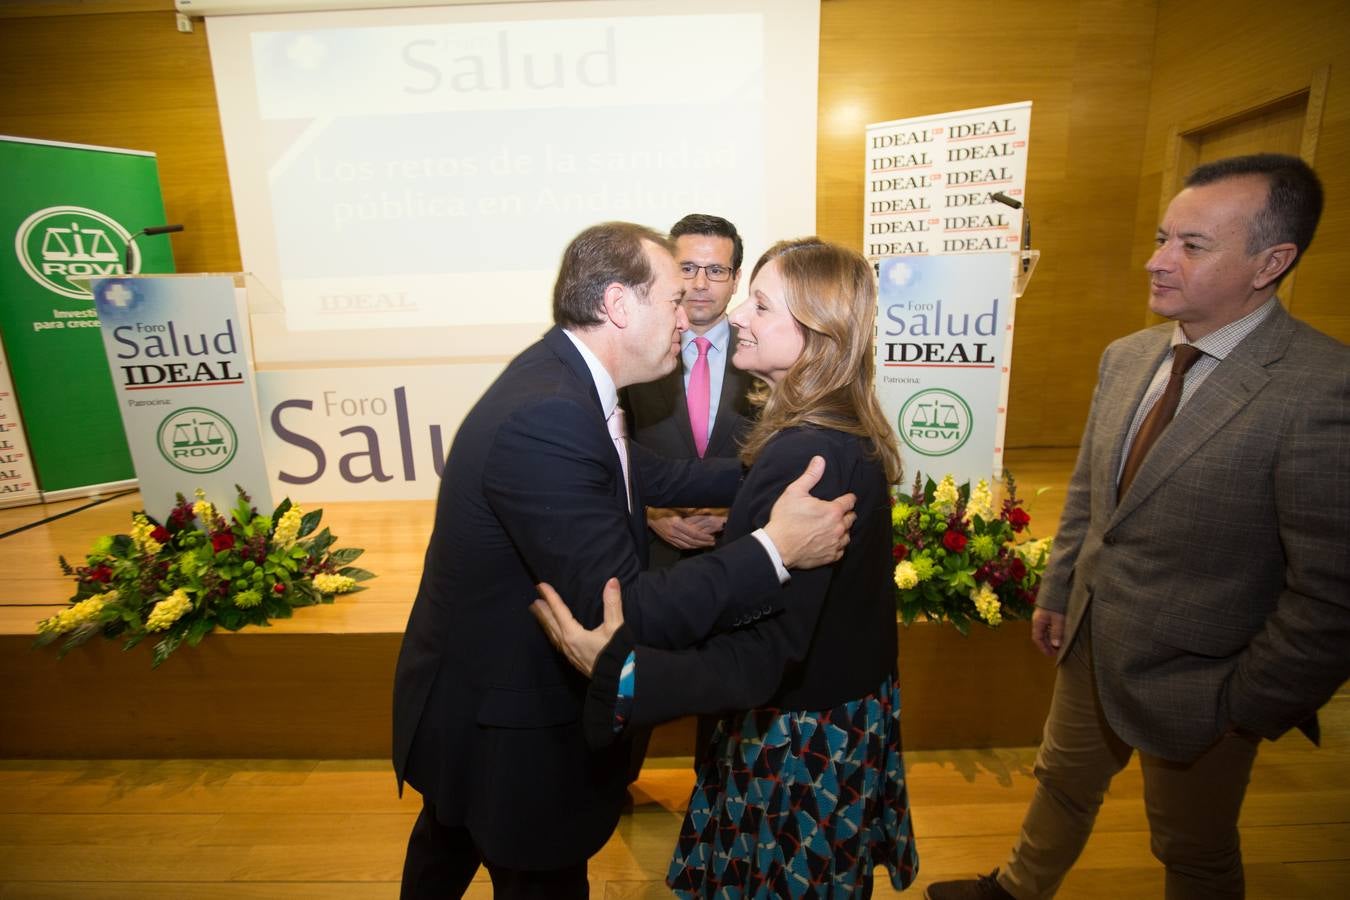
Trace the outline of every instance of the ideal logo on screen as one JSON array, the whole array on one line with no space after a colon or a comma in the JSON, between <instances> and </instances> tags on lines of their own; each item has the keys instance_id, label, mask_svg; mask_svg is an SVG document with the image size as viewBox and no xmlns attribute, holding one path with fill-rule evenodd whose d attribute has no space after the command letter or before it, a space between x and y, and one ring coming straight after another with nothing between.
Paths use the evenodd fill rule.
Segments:
<instances>
[{"instance_id":1,"label":"ideal logo on screen","mask_svg":"<svg viewBox=\"0 0 1350 900\"><path fill-rule=\"evenodd\" d=\"M212 410L200 407L188 407L176 411L162 420L157 432L157 444L166 461L176 468L189 473L198 474L214 472L226 466L234 457L238 446L236 430L226 417Z\"/></svg>"},{"instance_id":2,"label":"ideal logo on screen","mask_svg":"<svg viewBox=\"0 0 1350 900\"><path fill-rule=\"evenodd\" d=\"M951 391L933 388L921 391L911 396L901 409L898 419L898 431L904 443L917 452L929 456L941 456L954 452L966 443L973 429L973 419L969 405L961 396Z\"/></svg>"},{"instance_id":3,"label":"ideal logo on screen","mask_svg":"<svg viewBox=\"0 0 1350 900\"><path fill-rule=\"evenodd\" d=\"M121 255L131 238L130 232L114 219L93 209L76 206L56 206L37 210L20 224L15 237L16 254L25 272L43 287L64 297L77 300L92 300L87 281L90 278L125 274Z\"/></svg>"}]
</instances>

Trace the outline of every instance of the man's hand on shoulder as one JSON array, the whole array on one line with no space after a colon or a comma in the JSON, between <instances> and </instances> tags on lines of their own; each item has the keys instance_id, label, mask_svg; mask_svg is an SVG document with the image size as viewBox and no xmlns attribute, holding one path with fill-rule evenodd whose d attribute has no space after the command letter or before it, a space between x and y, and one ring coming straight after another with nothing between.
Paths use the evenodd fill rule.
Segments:
<instances>
[{"instance_id":1,"label":"man's hand on shoulder","mask_svg":"<svg viewBox=\"0 0 1350 900\"><path fill-rule=\"evenodd\" d=\"M857 499L851 492L829 501L817 499L809 493L825 472L825 459L816 455L811 460L803 474L786 487L772 508L769 521L764 528L787 568L809 569L832 563L841 557L849 540L849 532L856 517L852 510Z\"/></svg>"}]
</instances>

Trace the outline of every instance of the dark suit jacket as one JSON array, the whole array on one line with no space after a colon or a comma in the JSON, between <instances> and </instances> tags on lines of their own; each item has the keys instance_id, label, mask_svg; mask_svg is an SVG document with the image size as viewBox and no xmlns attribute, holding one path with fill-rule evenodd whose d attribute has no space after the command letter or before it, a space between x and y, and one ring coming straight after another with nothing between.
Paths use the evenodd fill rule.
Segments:
<instances>
[{"instance_id":1,"label":"dark suit jacket","mask_svg":"<svg viewBox=\"0 0 1350 900\"><path fill-rule=\"evenodd\" d=\"M634 440L662 455L674 459L693 459L697 454L689 421L682 367L658 381L629 386L620 393ZM705 458L736 458L739 452L739 442L752 423L748 393L754 378L729 363L736 336L736 330L733 326L724 361L725 367L717 414L711 430ZM653 567L667 567L688 556L697 555L695 551L680 551L650 532L650 562Z\"/></svg>"},{"instance_id":2,"label":"dark suit jacket","mask_svg":"<svg viewBox=\"0 0 1350 900\"><path fill-rule=\"evenodd\" d=\"M618 667L630 649L637 649L636 686L629 718L630 727L651 725L685 714L724 713L768 706L788 710L824 710L875 692L885 677L896 672L897 655L889 494L880 462L867 456L869 444L855 436L818 428L793 428L778 434L765 448L749 472L729 514L726 537L733 539L763 525L780 491L800 473L814 454L826 458L826 473L814 492L825 498L852 491L857 497L857 516L844 557L832 566L794 573L782 590L785 609L779 614L754 616L748 626L712 637L698 647L684 651L638 646L643 642L623 629L598 663L587 712L590 739L601 745L612 738L595 724L612 726Z\"/></svg>"},{"instance_id":3,"label":"dark suit jacket","mask_svg":"<svg viewBox=\"0 0 1350 900\"><path fill-rule=\"evenodd\" d=\"M600 402L586 364L565 334L555 328L513 361L468 414L457 434L444 471L423 576L402 645L395 678L393 756L396 774L432 801L445 825L466 825L488 859L515 869L555 869L581 862L601 847L616 823L625 789L625 753L588 751L578 723L586 683L553 648L528 610L540 580L553 584L588 628L602 621L602 583L613 574L623 582L625 617L644 640L663 646L684 646L744 618L747 610L776 605L779 583L769 556L752 536L669 570L643 573L645 543L643 500L663 505L728 504L741 478L738 464L667 461L633 444L630 457L635 499L630 515L618 455L604 423Z\"/></svg>"},{"instance_id":4,"label":"dark suit jacket","mask_svg":"<svg viewBox=\"0 0 1350 900\"><path fill-rule=\"evenodd\" d=\"M1233 724L1270 739L1299 724L1316 740L1316 712L1350 673L1350 349L1291 317L1279 307L1208 376L1155 444L1119 506L1115 488L1124 438L1148 383L1169 346L1170 323L1113 342L1102 357L1099 379L1055 546L1037 604L1068 614L1061 660L1086 616L1091 628L1092 651L1102 707L1113 730L1131 745L1166 759L1191 761Z\"/></svg>"}]
</instances>

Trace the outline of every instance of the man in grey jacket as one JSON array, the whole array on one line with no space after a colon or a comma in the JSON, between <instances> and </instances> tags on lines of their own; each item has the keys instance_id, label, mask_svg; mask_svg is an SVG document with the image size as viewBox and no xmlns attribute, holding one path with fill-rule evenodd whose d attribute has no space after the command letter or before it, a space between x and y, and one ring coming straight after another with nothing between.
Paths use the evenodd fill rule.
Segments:
<instances>
[{"instance_id":1,"label":"man in grey jacket","mask_svg":"<svg viewBox=\"0 0 1350 900\"><path fill-rule=\"evenodd\" d=\"M1054 550L1033 618L1033 641L1060 666L1036 766L1037 788L1009 861L990 877L930 885L932 899L1051 897L1084 847L1110 779L1139 751L1154 855L1165 865L1167 897L1241 897L1245 891L1237 821L1259 743L1296 727L1317 741L1317 711L1350 673L1350 348L1289 316L1276 297L1277 287L1310 243L1323 205L1320 183L1311 168L1295 157L1265 154L1220 160L1197 168L1168 207L1149 263L1151 310L1174 321L1118 340L1106 350Z\"/></svg>"}]
</instances>

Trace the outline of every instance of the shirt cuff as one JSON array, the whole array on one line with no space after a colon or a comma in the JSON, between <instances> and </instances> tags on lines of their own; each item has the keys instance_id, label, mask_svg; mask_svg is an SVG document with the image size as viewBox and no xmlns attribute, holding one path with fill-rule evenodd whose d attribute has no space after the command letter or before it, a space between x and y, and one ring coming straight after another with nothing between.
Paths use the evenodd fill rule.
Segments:
<instances>
[{"instance_id":1,"label":"shirt cuff","mask_svg":"<svg viewBox=\"0 0 1350 900\"><path fill-rule=\"evenodd\" d=\"M616 702L620 692L620 682L626 661L635 651L636 644L627 625L622 625L604 648L597 659L587 690L582 716L582 725L587 744L593 749L602 749L615 743L622 732L615 732L616 714ZM624 719L631 720L630 716L626 714Z\"/></svg>"},{"instance_id":2,"label":"shirt cuff","mask_svg":"<svg viewBox=\"0 0 1350 900\"><path fill-rule=\"evenodd\" d=\"M781 555L772 540L764 529L760 528L751 533L756 538L764 548L775 568L780 584L786 584L790 579L790 573L784 565Z\"/></svg>"},{"instance_id":3,"label":"shirt cuff","mask_svg":"<svg viewBox=\"0 0 1350 900\"><path fill-rule=\"evenodd\" d=\"M636 655L634 650L628 653L621 667L616 700L614 710L614 719L613 730L616 734L622 732L628 721L635 691L635 677Z\"/></svg>"}]
</instances>

